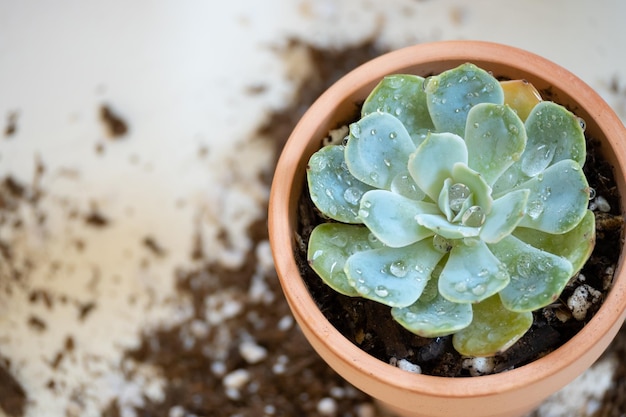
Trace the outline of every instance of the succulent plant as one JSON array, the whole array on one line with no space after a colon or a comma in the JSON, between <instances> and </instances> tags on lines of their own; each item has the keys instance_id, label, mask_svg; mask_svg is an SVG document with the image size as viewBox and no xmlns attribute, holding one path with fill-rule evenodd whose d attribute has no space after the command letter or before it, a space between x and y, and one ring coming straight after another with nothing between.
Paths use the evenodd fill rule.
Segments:
<instances>
[{"instance_id":1,"label":"succulent plant","mask_svg":"<svg viewBox=\"0 0 626 417\"><path fill-rule=\"evenodd\" d=\"M308 244L309 264L326 284L343 295L363 297L390 306L393 318L411 332L426 337L452 335L455 350L467 356L490 356L507 349L528 331L533 321L532 312L556 301L572 276L581 269L591 253L595 239L595 216L587 209L590 189L582 169L586 155L583 121L557 103L545 101L531 84L523 80L501 81L474 64L467 63L425 79L417 75L399 74L387 76L375 87L362 106L361 119L349 125L349 133L342 143L325 146L312 155L306 172L311 199L327 220L314 228Z\"/></svg>"}]
</instances>

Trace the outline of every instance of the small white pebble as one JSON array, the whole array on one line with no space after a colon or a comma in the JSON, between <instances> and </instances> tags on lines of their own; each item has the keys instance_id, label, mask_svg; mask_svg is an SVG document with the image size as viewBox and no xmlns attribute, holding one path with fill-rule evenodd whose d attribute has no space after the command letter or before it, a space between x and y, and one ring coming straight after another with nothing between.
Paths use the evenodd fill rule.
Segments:
<instances>
[{"instance_id":1,"label":"small white pebble","mask_svg":"<svg viewBox=\"0 0 626 417\"><path fill-rule=\"evenodd\" d=\"M335 398L338 399L344 398L346 393L345 394L345 390L341 387L335 386L330 389L330 395Z\"/></svg>"},{"instance_id":2,"label":"small white pebble","mask_svg":"<svg viewBox=\"0 0 626 417\"><path fill-rule=\"evenodd\" d=\"M269 404L264 406L264 413L267 415L274 415L276 411L276 407L273 405Z\"/></svg>"},{"instance_id":3,"label":"small white pebble","mask_svg":"<svg viewBox=\"0 0 626 417\"><path fill-rule=\"evenodd\" d=\"M479 376L492 373L495 365L494 358L490 357L473 357L469 358L465 358L463 361L463 368L469 370L471 376Z\"/></svg>"},{"instance_id":4,"label":"small white pebble","mask_svg":"<svg viewBox=\"0 0 626 417\"><path fill-rule=\"evenodd\" d=\"M286 315L281 318L277 324L278 329L283 332L288 330L292 327L293 323L293 319L291 315Z\"/></svg>"},{"instance_id":5,"label":"small white pebble","mask_svg":"<svg viewBox=\"0 0 626 417\"><path fill-rule=\"evenodd\" d=\"M247 363L251 364L255 364L260 362L264 360L267 356L267 350L263 347L251 341L243 341L239 346L239 351L242 356Z\"/></svg>"},{"instance_id":6,"label":"small white pebble","mask_svg":"<svg viewBox=\"0 0 626 417\"><path fill-rule=\"evenodd\" d=\"M250 380L250 374L247 370L243 369L237 369L224 376L223 381L224 386L228 389L234 389L238 390L244 387Z\"/></svg>"},{"instance_id":7,"label":"small white pebble","mask_svg":"<svg viewBox=\"0 0 626 417\"><path fill-rule=\"evenodd\" d=\"M595 199L595 203L597 207L598 210L605 213L610 211L611 209L610 205L606 199L602 196L597 196Z\"/></svg>"},{"instance_id":8,"label":"small white pebble","mask_svg":"<svg viewBox=\"0 0 626 417\"><path fill-rule=\"evenodd\" d=\"M405 359L402 359L397 362L397 367L403 370L413 373L421 374L422 371L420 366L409 361Z\"/></svg>"},{"instance_id":9,"label":"small white pebble","mask_svg":"<svg viewBox=\"0 0 626 417\"><path fill-rule=\"evenodd\" d=\"M226 370L226 366L224 362L220 361L216 361L211 363L211 370L215 376L222 376L225 374Z\"/></svg>"},{"instance_id":10,"label":"small white pebble","mask_svg":"<svg viewBox=\"0 0 626 417\"><path fill-rule=\"evenodd\" d=\"M332 398L328 397L323 397L325 398L320 399L317 405L317 411L321 414L325 416L332 416L336 414L337 410L337 405L336 401Z\"/></svg>"},{"instance_id":11,"label":"small white pebble","mask_svg":"<svg viewBox=\"0 0 626 417\"><path fill-rule=\"evenodd\" d=\"M185 417L185 411L184 407L178 405L170 408L168 415L168 417Z\"/></svg>"},{"instance_id":12,"label":"small white pebble","mask_svg":"<svg viewBox=\"0 0 626 417\"><path fill-rule=\"evenodd\" d=\"M567 305L572 313L572 315L576 320L581 321L585 319L588 310L592 305L592 304L598 300L601 295L601 293L588 285L584 284L577 287L567 301Z\"/></svg>"},{"instance_id":13,"label":"small white pebble","mask_svg":"<svg viewBox=\"0 0 626 417\"><path fill-rule=\"evenodd\" d=\"M286 366L289 360L287 356L283 355L280 355L277 359L275 364L272 366L272 370L274 374L283 374L286 370Z\"/></svg>"}]
</instances>

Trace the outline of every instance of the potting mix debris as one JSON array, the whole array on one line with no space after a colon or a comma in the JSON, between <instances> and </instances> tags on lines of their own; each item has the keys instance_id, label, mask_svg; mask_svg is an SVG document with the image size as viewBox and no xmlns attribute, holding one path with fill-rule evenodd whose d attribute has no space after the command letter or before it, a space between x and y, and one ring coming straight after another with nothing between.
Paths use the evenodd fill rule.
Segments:
<instances>
[{"instance_id":1,"label":"potting mix debris","mask_svg":"<svg viewBox=\"0 0 626 417\"><path fill-rule=\"evenodd\" d=\"M139 217L143 214L128 206L123 213L107 211L107 204L96 198L78 204L46 186L57 181L71 182L82 174L71 167L48 167L45 154L35 154L31 178L17 178L9 173L0 179L0 326L0 416L37 416L45 409L51 416L164 417L342 416L367 417L384 416L372 399L340 378L312 350L293 319L280 290L269 247L265 211L274 163L290 132L301 115L326 87L357 65L387 51L372 38L339 48L319 47L296 39L275 49L276 54L291 70L295 92L287 106L267 114L256 130L241 142L259 162L252 175L239 166L248 162L230 159L220 165L226 202L203 202L190 219L186 261L170 265L171 274L160 276L152 266L167 264L178 243L147 233L134 242L120 241L123 253L120 257L98 242L113 237L120 216ZM528 417L582 416L622 417L626 409L626 333L624 329L597 364ZM128 138L136 125L114 102L95 105L92 112L102 123L102 138L95 138L94 154L102 158ZM17 109L4 115L2 141L19 141L22 128L29 120ZM205 222L221 212L233 223L230 228L208 227ZM98 259L119 263L119 273L104 275ZM137 154L130 155L129 163L147 171L154 169ZM199 160L210 160L212 149L201 143L195 153ZM251 84L245 93L250 96L262 95L268 86ZM23 346L29 355L6 354L7 346ZM457 8L450 18L457 24L464 16ZM616 80L610 82L615 94L624 94ZM126 318L111 323L111 314ZM181 200L176 203L181 210L189 203ZM113 337L117 332L137 337Z\"/></svg>"}]
</instances>

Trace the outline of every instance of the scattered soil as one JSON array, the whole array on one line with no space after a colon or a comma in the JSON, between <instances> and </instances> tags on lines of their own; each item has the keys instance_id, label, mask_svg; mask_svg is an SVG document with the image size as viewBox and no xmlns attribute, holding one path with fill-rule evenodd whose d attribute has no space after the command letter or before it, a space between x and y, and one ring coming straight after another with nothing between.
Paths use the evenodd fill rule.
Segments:
<instances>
[{"instance_id":1,"label":"scattered soil","mask_svg":"<svg viewBox=\"0 0 626 417\"><path fill-rule=\"evenodd\" d=\"M265 218L250 226L248 234L254 243L242 267L234 268L204 261L202 247L203 237L198 231L190 258L200 264L196 269L179 271L176 277L178 293L192 300L193 317L177 325L145 332L139 347L126 353L127 358L139 364L148 364L159 370L166 381L163 400L154 402L146 397L144 406L135 409L142 416L236 416L241 417L274 416L339 416L372 417L378 414L371 398L354 388L335 373L314 352L293 320L273 268L260 268L270 257ZM259 127L257 135L268 139L278 154L298 120L311 103L331 84L354 67L382 53L371 41L342 50L322 50L294 41L287 48L305 48L315 66L310 79L304 80L291 106L270 115L266 123ZM122 408L114 401L103 415L119 416ZM262 94L264 89L261 85L249 88L250 95ZM269 188L271 180L269 176L265 180ZM152 244L146 241L146 246L152 248Z\"/></svg>"},{"instance_id":2,"label":"scattered soil","mask_svg":"<svg viewBox=\"0 0 626 417\"><path fill-rule=\"evenodd\" d=\"M589 184L595 191L595 197L589 203L596 217L596 245L590 258L579 274L571 280L556 303L534 313L534 321L530 330L511 348L495 357L493 372L509 370L526 364L551 352L569 340L593 317L611 287L614 272L622 245L623 218L620 211L619 198L611 167L602 157L598 142L591 138L587 138L587 159L584 168ZM312 203L305 183L300 200L299 233L301 244L297 249L296 254L301 273L313 297L328 320L352 342L366 352L387 363L397 364L401 359L419 365L423 374L449 377L478 376L484 374L472 368L452 346L452 337L422 338L407 331L391 318L390 307L365 299L344 296L327 287L310 267L307 258L308 239L313 228L318 224L326 221ZM585 296L589 308L581 313L571 311L566 301L576 292Z\"/></svg>"},{"instance_id":3,"label":"scattered soil","mask_svg":"<svg viewBox=\"0 0 626 417\"><path fill-rule=\"evenodd\" d=\"M1 357L0 358L0 410L2 410L8 415L14 417L20 417L23 415L27 399L26 392L22 386L8 370L8 361Z\"/></svg>"},{"instance_id":4,"label":"scattered soil","mask_svg":"<svg viewBox=\"0 0 626 417\"><path fill-rule=\"evenodd\" d=\"M4 135L7 139L8 138L15 135L17 133L18 127L17 122L19 113L16 111L12 111L7 114L7 123L4 130Z\"/></svg>"},{"instance_id":5,"label":"scattered soil","mask_svg":"<svg viewBox=\"0 0 626 417\"><path fill-rule=\"evenodd\" d=\"M106 129L109 136L114 139L118 139L125 135L128 130L128 126L125 120L112 110L112 108L107 104L102 104L99 111L101 120L105 126Z\"/></svg>"}]
</instances>

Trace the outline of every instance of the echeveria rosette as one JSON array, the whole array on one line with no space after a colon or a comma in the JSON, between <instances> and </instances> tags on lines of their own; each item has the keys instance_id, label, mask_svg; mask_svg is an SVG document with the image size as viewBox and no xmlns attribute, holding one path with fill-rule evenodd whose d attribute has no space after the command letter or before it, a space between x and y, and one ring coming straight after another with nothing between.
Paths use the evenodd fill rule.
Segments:
<instances>
[{"instance_id":1,"label":"echeveria rosette","mask_svg":"<svg viewBox=\"0 0 626 417\"><path fill-rule=\"evenodd\" d=\"M532 324L532 312L555 301L573 274L580 269L592 251L595 234L594 216L587 209L590 188L582 171L585 155L585 137L579 119L560 105L542 100L530 84L522 81L500 82L485 71L469 63L426 79L413 75L394 75L384 78L364 102L361 119L351 125L345 145L327 145L311 157L307 173L311 199L325 216L336 221L317 226L309 239L309 260L313 269L330 286L342 294L367 298L390 306L392 317L411 332L430 338L452 334L455 347L462 354L477 356L491 355L507 349L525 333Z\"/></svg>"}]
</instances>

